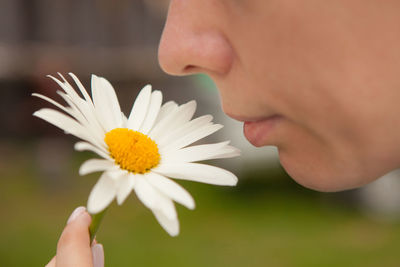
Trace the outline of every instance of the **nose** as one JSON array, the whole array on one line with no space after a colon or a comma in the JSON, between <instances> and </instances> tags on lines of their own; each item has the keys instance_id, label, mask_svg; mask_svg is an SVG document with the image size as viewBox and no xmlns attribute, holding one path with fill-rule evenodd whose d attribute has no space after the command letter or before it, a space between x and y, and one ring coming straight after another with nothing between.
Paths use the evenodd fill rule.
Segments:
<instances>
[{"instance_id":1,"label":"nose","mask_svg":"<svg viewBox=\"0 0 400 267\"><path fill-rule=\"evenodd\" d=\"M232 65L234 52L230 43L219 26L223 24L216 11L208 10L207 3L209 0L196 1L188 0L183 1L179 0L172 0L170 4L168 15L161 39L158 52L159 63L161 67L166 73L179 76L197 73L202 73L222 75L228 73Z\"/></svg>"}]
</instances>

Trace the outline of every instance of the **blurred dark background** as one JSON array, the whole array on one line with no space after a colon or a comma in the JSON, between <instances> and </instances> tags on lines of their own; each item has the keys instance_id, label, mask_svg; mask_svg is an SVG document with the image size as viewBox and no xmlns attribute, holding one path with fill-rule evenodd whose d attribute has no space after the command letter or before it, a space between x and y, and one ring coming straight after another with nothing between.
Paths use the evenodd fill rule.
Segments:
<instances>
[{"instance_id":1,"label":"blurred dark background","mask_svg":"<svg viewBox=\"0 0 400 267\"><path fill-rule=\"evenodd\" d=\"M76 152L72 146L76 139L65 135L58 129L32 116L32 112L48 105L41 100L30 96L35 91L57 99L57 85L45 75L76 73L88 90L92 73L107 78L116 88L123 110L127 113L139 89L150 82L154 88L162 90L166 101L174 99L180 104L196 98L198 105L197 115L213 114L216 122L226 125L218 134L207 139L209 142L228 139L243 151L243 156L237 159L218 160L214 163L234 171L241 180L236 188L228 188L185 182L179 182L191 192L198 205L194 212L178 206L182 234L175 238L169 237L156 222L151 213L132 195L122 206L112 205L98 233L98 240L104 244L106 253L106 266L374 266L399 266L400 230L400 181L398 172L390 173L373 184L357 190L338 193L318 193L301 187L291 180L280 166L275 148L254 149L244 140L240 124L229 119L221 112L217 91L213 83L203 75L181 78L167 76L161 71L157 62L157 47L167 10L168 1L156 0L80 0L0 0L0 254L0 266L44 266L55 253L57 240L69 215L76 206L85 205L88 195L99 174L82 177L78 175L79 165L93 154Z\"/></svg>"}]
</instances>

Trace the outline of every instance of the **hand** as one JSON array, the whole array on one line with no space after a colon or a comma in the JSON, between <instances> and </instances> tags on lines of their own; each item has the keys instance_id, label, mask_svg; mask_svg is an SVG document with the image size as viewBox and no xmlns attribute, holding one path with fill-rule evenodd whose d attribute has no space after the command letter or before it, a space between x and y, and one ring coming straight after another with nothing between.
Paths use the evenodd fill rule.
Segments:
<instances>
[{"instance_id":1,"label":"hand","mask_svg":"<svg viewBox=\"0 0 400 267\"><path fill-rule=\"evenodd\" d=\"M90 247L89 227L91 220L91 216L89 215L84 207L79 207L71 214L58 242L56 255L45 267L69 267L73 266L86 267L104 267L104 256L103 245L95 243Z\"/></svg>"}]
</instances>

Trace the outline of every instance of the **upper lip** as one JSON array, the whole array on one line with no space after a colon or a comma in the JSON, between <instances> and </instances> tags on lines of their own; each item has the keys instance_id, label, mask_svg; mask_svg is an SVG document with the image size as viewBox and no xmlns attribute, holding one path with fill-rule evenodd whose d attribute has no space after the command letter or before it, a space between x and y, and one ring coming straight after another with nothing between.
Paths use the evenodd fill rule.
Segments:
<instances>
[{"instance_id":1,"label":"upper lip","mask_svg":"<svg viewBox=\"0 0 400 267\"><path fill-rule=\"evenodd\" d=\"M278 114L273 114L265 116L256 116L252 117L239 115L228 113L227 114L228 116L236 120L243 122L254 122L266 120L271 118L279 116Z\"/></svg>"}]
</instances>

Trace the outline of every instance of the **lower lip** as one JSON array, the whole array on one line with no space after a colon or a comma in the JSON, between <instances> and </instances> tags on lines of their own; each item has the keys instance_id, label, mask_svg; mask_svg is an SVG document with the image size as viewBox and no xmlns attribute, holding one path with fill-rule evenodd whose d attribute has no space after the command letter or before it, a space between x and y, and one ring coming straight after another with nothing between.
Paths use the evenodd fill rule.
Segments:
<instances>
[{"instance_id":1,"label":"lower lip","mask_svg":"<svg viewBox=\"0 0 400 267\"><path fill-rule=\"evenodd\" d=\"M244 122L244 134L248 141L254 145L258 147L268 145L272 145L272 133L276 126L282 118L281 116L275 115L262 120L251 122Z\"/></svg>"}]
</instances>

